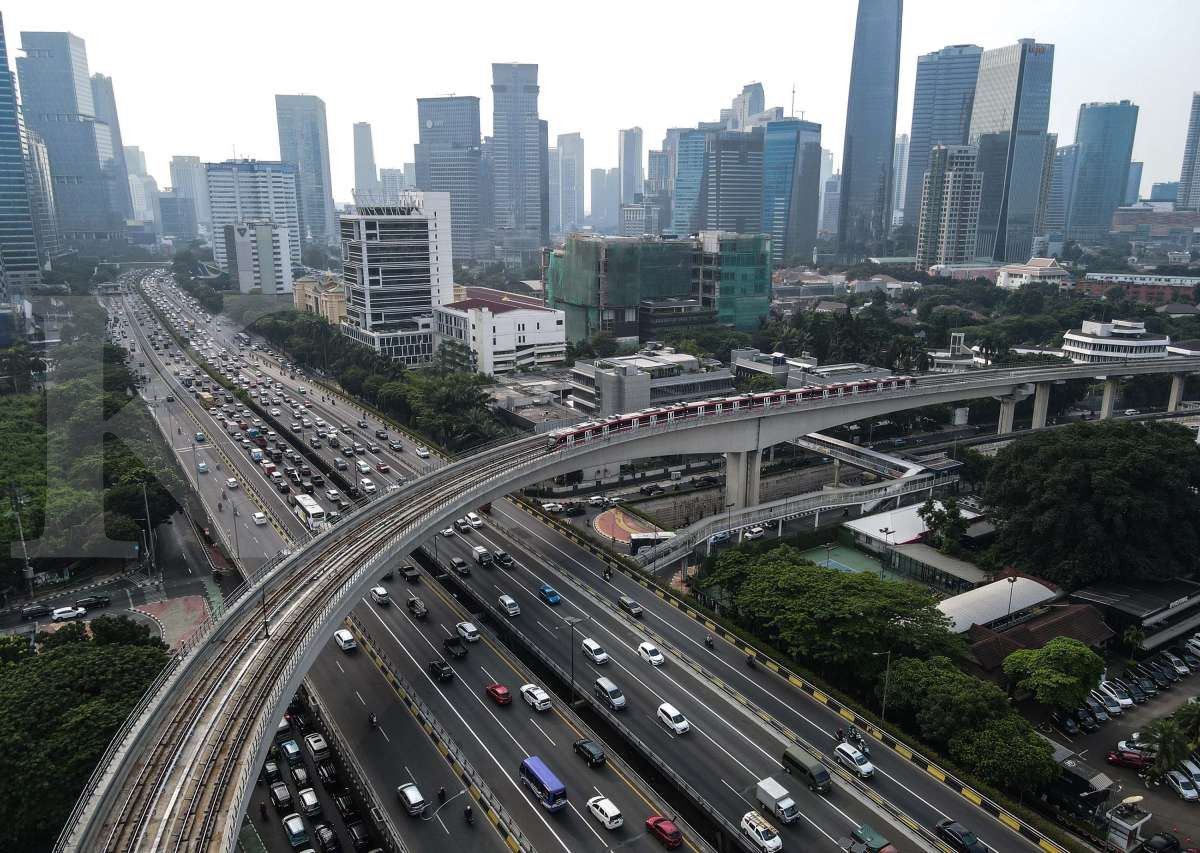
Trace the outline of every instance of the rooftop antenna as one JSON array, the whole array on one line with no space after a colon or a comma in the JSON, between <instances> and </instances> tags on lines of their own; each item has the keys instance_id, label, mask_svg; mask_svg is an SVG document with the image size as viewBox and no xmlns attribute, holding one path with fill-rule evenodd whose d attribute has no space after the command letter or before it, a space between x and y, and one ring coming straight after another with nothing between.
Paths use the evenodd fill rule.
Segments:
<instances>
[{"instance_id":1,"label":"rooftop antenna","mask_svg":"<svg viewBox=\"0 0 1200 853\"><path fill-rule=\"evenodd\" d=\"M794 81L793 83L791 101L791 109L790 116L793 117L795 116L795 93L796 89Z\"/></svg>"}]
</instances>

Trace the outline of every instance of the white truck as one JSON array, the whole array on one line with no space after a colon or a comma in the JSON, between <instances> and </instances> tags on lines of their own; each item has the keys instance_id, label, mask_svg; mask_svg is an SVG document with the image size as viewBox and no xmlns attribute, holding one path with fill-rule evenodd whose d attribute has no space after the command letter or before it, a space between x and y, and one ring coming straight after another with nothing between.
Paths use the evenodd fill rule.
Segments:
<instances>
[{"instance_id":1,"label":"white truck","mask_svg":"<svg viewBox=\"0 0 1200 853\"><path fill-rule=\"evenodd\" d=\"M799 813L795 803L786 789L771 776L758 781L756 788L756 801L769 813L785 824L791 824L799 818Z\"/></svg>"},{"instance_id":2,"label":"white truck","mask_svg":"<svg viewBox=\"0 0 1200 853\"><path fill-rule=\"evenodd\" d=\"M493 555L488 549L482 546L476 546L472 549L475 561L482 566L490 566L493 562Z\"/></svg>"}]
</instances>

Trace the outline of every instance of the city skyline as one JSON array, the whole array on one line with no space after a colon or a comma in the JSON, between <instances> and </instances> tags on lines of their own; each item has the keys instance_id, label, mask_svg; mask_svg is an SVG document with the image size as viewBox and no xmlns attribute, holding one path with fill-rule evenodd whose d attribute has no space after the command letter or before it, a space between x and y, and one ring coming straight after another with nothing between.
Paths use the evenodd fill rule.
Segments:
<instances>
[{"instance_id":1,"label":"city skyline","mask_svg":"<svg viewBox=\"0 0 1200 853\"><path fill-rule=\"evenodd\" d=\"M39 6L22 0L4 10L11 41L18 44L20 30L68 30L87 41L90 65L115 79L124 140L146 152L150 174L166 187L171 156L191 154L215 163L234 155L273 160L278 154L272 95L281 92L309 92L327 103L334 200L348 203L354 180L352 130L355 121L370 121L375 132L376 162L380 168L398 168L410 160L415 134L416 98L447 93L480 96L485 136L490 134L490 61L516 60L540 65L541 116L549 122L549 136L578 132L588 144L588 168L617 166L617 129L641 126L649 149L667 129L713 119L730 95L752 81L762 81L767 103L790 113L792 84L796 85L796 115L822 124L824 146L836 152L840 169L855 3L798 6L792 18L821 34L802 67L783 50L778 57L750 48L756 15L745 14L730 33L730 44L747 43L719 66L677 58L660 69L671 80L686 72L690 81L665 99L655 96L609 98L569 52L514 29L498 17L485 28L491 41L477 45L478 63L450 63L432 47L412 46L430 70L388 92L392 109L379 109L378 91L356 84L364 63L384 70L389 53L370 46L388 27L372 27L366 36L356 16L299 16L295 23L272 18L272 40L255 42L260 52L235 70L205 72L206 85L187 91L187 76L170 70L191 63L208 70L212 58L202 51L205 30L220 21L220 14L188 22L197 38L171 46L143 43L136 52L122 52L122 33L101 9ZM1021 0L984 13L938 0L912 0L905 7L896 132L909 129L917 56L957 43L976 43L989 50L1025 37L1056 45L1057 57L1049 130L1069 140L1081 102L1130 99L1141 108L1133 158L1144 162L1143 195L1152 183L1177 180L1193 82L1180 75L1200 28L1195 15L1172 14L1171 7L1184 11L1184 0L1170 0L1154 18L1125 14L1120 28L1111 25L1119 13L1136 9L1129 2L1040 4ZM308 52L290 49L319 31L330 46L363 38L355 72L311 62ZM189 104L200 115L220 109L228 119L219 123L158 120L164 103ZM1140 43L1155 45L1133 69L1119 68L1102 57ZM147 28L175 26L173 12L149 7L140 18ZM630 73L614 66L604 89L641 90ZM237 32L220 31L231 53L246 55L235 42L264 31L251 23ZM221 98L223 74L242 96L235 99ZM265 16L269 10L242 10L238 15ZM804 71L815 63L823 68L819 78ZM639 10L647 21L665 11ZM637 69L641 81L649 69Z\"/></svg>"}]
</instances>

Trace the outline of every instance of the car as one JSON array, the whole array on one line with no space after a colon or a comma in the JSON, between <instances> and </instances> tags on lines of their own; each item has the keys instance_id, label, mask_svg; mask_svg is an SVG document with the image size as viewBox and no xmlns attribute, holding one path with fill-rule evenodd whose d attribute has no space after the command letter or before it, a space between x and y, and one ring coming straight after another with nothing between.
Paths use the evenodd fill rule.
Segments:
<instances>
[{"instance_id":1,"label":"car","mask_svg":"<svg viewBox=\"0 0 1200 853\"><path fill-rule=\"evenodd\" d=\"M1200 796L1192 779L1180 770L1169 770L1166 775L1165 780L1170 788L1175 792L1180 799L1190 802L1200 800Z\"/></svg>"},{"instance_id":2,"label":"car","mask_svg":"<svg viewBox=\"0 0 1200 853\"><path fill-rule=\"evenodd\" d=\"M333 762L329 760L321 761L317 766L317 775L323 786L328 789L333 789L337 787L339 779L336 767Z\"/></svg>"},{"instance_id":3,"label":"car","mask_svg":"<svg viewBox=\"0 0 1200 853\"><path fill-rule=\"evenodd\" d=\"M53 609L50 614L51 621L56 622L61 622L81 618L87 614L86 608L74 606L65 606Z\"/></svg>"},{"instance_id":4,"label":"car","mask_svg":"<svg viewBox=\"0 0 1200 853\"><path fill-rule=\"evenodd\" d=\"M653 666L661 666L665 661L664 657L659 649L653 644L649 642L641 642L638 647L638 653L641 658Z\"/></svg>"},{"instance_id":5,"label":"car","mask_svg":"<svg viewBox=\"0 0 1200 853\"><path fill-rule=\"evenodd\" d=\"M400 569L401 574L405 581L411 584L420 582L420 574L416 567L410 564L403 564Z\"/></svg>"},{"instance_id":6,"label":"car","mask_svg":"<svg viewBox=\"0 0 1200 853\"><path fill-rule=\"evenodd\" d=\"M313 836L321 853L340 853L342 850L341 842L336 832L330 824L326 822L316 823L313 829Z\"/></svg>"},{"instance_id":7,"label":"car","mask_svg":"<svg viewBox=\"0 0 1200 853\"><path fill-rule=\"evenodd\" d=\"M93 594L77 600L74 605L78 608L93 609L107 606L111 604L111 597L103 594Z\"/></svg>"},{"instance_id":8,"label":"car","mask_svg":"<svg viewBox=\"0 0 1200 853\"><path fill-rule=\"evenodd\" d=\"M202 474L208 473L209 469L207 462L202 461L198 462L196 467L198 472Z\"/></svg>"},{"instance_id":9,"label":"car","mask_svg":"<svg viewBox=\"0 0 1200 853\"><path fill-rule=\"evenodd\" d=\"M1106 722L1110 719L1106 710L1100 702L1090 696L1085 699L1086 707L1098 724L1102 724Z\"/></svg>"},{"instance_id":10,"label":"car","mask_svg":"<svg viewBox=\"0 0 1200 853\"><path fill-rule=\"evenodd\" d=\"M267 516L262 511L256 511L252 517L254 524L259 526L266 525L268 522Z\"/></svg>"},{"instance_id":11,"label":"car","mask_svg":"<svg viewBox=\"0 0 1200 853\"><path fill-rule=\"evenodd\" d=\"M264 780L268 785L282 781L282 776L280 768L277 762L273 760L267 760L264 764L262 774Z\"/></svg>"},{"instance_id":12,"label":"car","mask_svg":"<svg viewBox=\"0 0 1200 853\"><path fill-rule=\"evenodd\" d=\"M360 481L360 485L364 492L368 494L374 494L377 490L377 488L373 482L373 481L368 478L362 478Z\"/></svg>"},{"instance_id":13,"label":"car","mask_svg":"<svg viewBox=\"0 0 1200 853\"><path fill-rule=\"evenodd\" d=\"M403 452L403 446L401 442L397 440L392 440L388 442L389 449L395 452Z\"/></svg>"},{"instance_id":14,"label":"car","mask_svg":"<svg viewBox=\"0 0 1200 853\"><path fill-rule=\"evenodd\" d=\"M541 503L541 511L548 513L558 513L562 511L563 507L562 503L552 502Z\"/></svg>"},{"instance_id":15,"label":"car","mask_svg":"<svg viewBox=\"0 0 1200 853\"><path fill-rule=\"evenodd\" d=\"M458 574L463 577L470 576L470 568L466 561L459 557L455 556L450 558L451 568Z\"/></svg>"},{"instance_id":16,"label":"car","mask_svg":"<svg viewBox=\"0 0 1200 853\"><path fill-rule=\"evenodd\" d=\"M204 443L206 440L206 436L204 432L200 431L195 433L194 438L195 442L200 443Z\"/></svg>"},{"instance_id":17,"label":"car","mask_svg":"<svg viewBox=\"0 0 1200 853\"><path fill-rule=\"evenodd\" d=\"M289 787L280 780L271 784L270 788L269 797L274 808L279 811L290 811L292 807L292 798Z\"/></svg>"},{"instance_id":18,"label":"car","mask_svg":"<svg viewBox=\"0 0 1200 853\"><path fill-rule=\"evenodd\" d=\"M430 453L427 447L423 446L418 446L413 450L417 456L422 459L427 459L430 457Z\"/></svg>"},{"instance_id":19,"label":"car","mask_svg":"<svg viewBox=\"0 0 1200 853\"><path fill-rule=\"evenodd\" d=\"M869 824L863 823L851 831L851 839L858 844L855 849L862 850L866 853L897 853L896 849L887 838L877 831Z\"/></svg>"},{"instance_id":20,"label":"car","mask_svg":"<svg viewBox=\"0 0 1200 853\"><path fill-rule=\"evenodd\" d=\"M335 631L333 635L334 641L342 651L349 653L357 649L357 643L352 633L347 629L342 628Z\"/></svg>"},{"instance_id":21,"label":"car","mask_svg":"<svg viewBox=\"0 0 1200 853\"><path fill-rule=\"evenodd\" d=\"M428 610L423 601L417 596L410 595L406 602L406 606L410 613L416 618L423 619L427 616Z\"/></svg>"},{"instance_id":22,"label":"car","mask_svg":"<svg viewBox=\"0 0 1200 853\"><path fill-rule=\"evenodd\" d=\"M391 604L390 592L384 586L376 586L371 589L370 593L373 600L378 604L382 606L386 606Z\"/></svg>"},{"instance_id":23,"label":"car","mask_svg":"<svg viewBox=\"0 0 1200 853\"><path fill-rule=\"evenodd\" d=\"M1076 736L1080 734L1080 728L1074 717L1068 713L1056 711L1050 714L1049 719L1052 725L1065 735L1070 736Z\"/></svg>"},{"instance_id":24,"label":"car","mask_svg":"<svg viewBox=\"0 0 1200 853\"><path fill-rule=\"evenodd\" d=\"M291 492L291 485L287 481L281 480L276 485L278 491L282 494L287 494Z\"/></svg>"},{"instance_id":25,"label":"car","mask_svg":"<svg viewBox=\"0 0 1200 853\"><path fill-rule=\"evenodd\" d=\"M239 488L239 482L234 478L231 477L226 480L225 485L227 489L231 490L235 490Z\"/></svg>"},{"instance_id":26,"label":"car","mask_svg":"<svg viewBox=\"0 0 1200 853\"><path fill-rule=\"evenodd\" d=\"M341 496L339 491L336 489L328 489L324 494L327 499L331 501L335 501L340 500Z\"/></svg>"},{"instance_id":27,"label":"car","mask_svg":"<svg viewBox=\"0 0 1200 853\"><path fill-rule=\"evenodd\" d=\"M461 638L469 643L479 642L480 638L480 634L476 626L470 622L465 621L457 623L456 627L456 631Z\"/></svg>"},{"instance_id":28,"label":"car","mask_svg":"<svg viewBox=\"0 0 1200 853\"><path fill-rule=\"evenodd\" d=\"M645 820L646 829L649 834L661 843L668 849L678 848L682 843L683 839L682 833L674 822L666 817L658 815L652 815Z\"/></svg>"},{"instance_id":29,"label":"car","mask_svg":"<svg viewBox=\"0 0 1200 853\"><path fill-rule=\"evenodd\" d=\"M442 682L447 682L453 679L454 673L451 667L443 660L442 659L432 660L427 664L427 670L430 676L436 680Z\"/></svg>"},{"instance_id":30,"label":"car","mask_svg":"<svg viewBox=\"0 0 1200 853\"><path fill-rule=\"evenodd\" d=\"M1082 730L1089 733L1097 731L1099 726L1094 717L1087 708L1081 707L1075 710L1074 715L1075 719Z\"/></svg>"},{"instance_id":31,"label":"car","mask_svg":"<svg viewBox=\"0 0 1200 853\"><path fill-rule=\"evenodd\" d=\"M304 822L300 815L296 813L291 813L282 818L281 823L284 831L289 843L292 847L299 847L307 843L309 838Z\"/></svg>"},{"instance_id":32,"label":"car","mask_svg":"<svg viewBox=\"0 0 1200 853\"><path fill-rule=\"evenodd\" d=\"M512 700L511 691L503 684L493 682L485 686L484 690L486 695L499 705L506 705L511 704Z\"/></svg>"},{"instance_id":33,"label":"car","mask_svg":"<svg viewBox=\"0 0 1200 853\"><path fill-rule=\"evenodd\" d=\"M765 537L765 528L758 525L754 525L744 530L742 537L743 541L752 541Z\"/></svg>"},{"instance_id":34,"label":"car","mask_svg":"<svg viewBox=\"0 0 1200 853\"><path fill-rule=\"evenodd\" d=\"M460 533L465 533L470 531L471 527L465 518L460 518L453 521L453 526L456 531Z\"/></svg>"},{"instance_id":35,"label":"car","mask_svg":"<svg viewBox=\"0 0 1200 853\"><path fill-rule=\"evenodd\" d=\"M650 483L640 487L639 491L644 495L651 496L664 491L663 487L655 483Z\"/></svg>"},{"instance_id":36,"label":"car","mask_svg":"<svg viewBox=\"0 0 1200 853\"><path fill-rule=\"evenodd\" d=\"M1164 832L1158 832L1143 844L1143 850L1147 853L1180 853L1181 849L1181 845L1178 839L1172 834Z\"/></svg>"},{"instance_id":37,"label":"car","mask_svg":"<svg viewBox=\"0 0 1200 853\"><path fill-rule=\"evenodd\" d=\"M453 527L448 527L440 530L440 535L447 538L454 536L455 534Z\"/></svg>"},{"instance_id":38,"label":"car","mask_svg":"<svg viewBox=\"0 0 1200 853\"><path fill-rule=\"evenodd\" d=\"M314 789L310 787L298 791L299 809L303 814L311 817L321 814L322 808L320 801Z\"/></svg>"},{"instance_id":39,"label":"car","mask_svg":"<svg viewBox=\"0 0 1200 853\"><path fill-rule=\"evenodd\" d=\"M601 665L609 661L609 656L599 643L590 638L584 638L581 643L581 647L585 656L597 665Z\"/></svg>"},{"instance_id":40,"label":"car","mask_svg":"<svg viewBox=\"0 0 1200 853\"><path fill-rule=\"evenodd\" d=\"M309 784L309 776L307 766L300 764L289 768L289 772L295 785L299 788L307 787Z\"/></svg>"},{"instance_id":41,"label":"car","mask_svg":"<svg viewBox=\"0 0 1200 853\"><path fill-rule=\"evenodd\" d=\"M609 831L620 828L624 823L622 814L613 802L608 798L601 794L590 798L586 802L588 812Z\"/></svg>"},{"instance_id":42,"label":"car","mask_svg":"<svg viewBox=\"0 0 1200 853\"><path fill-rule=\"evenodd\" d=\"M597 767L606 764L606 757L602 748L595 741L585 738L574 741L573 746L573 751L578 755L587 763L589 767Z\"/></svg>"},{"instance_id":43,"label":"car","mask_svg":"<svg viewBox=\"0 0 1200 853\"><path fill-rule=\"evenodd\" d=\"M347 793L339 793L332 797L335 809L342 818L347 821L357 816L357 811L352 797Z\"/></svg>"},{"instance_id":44,"label":"car","mask_svg":"<svg viewBox=\"0 0 1200 853\"><path fill-rule=\"evenodd\" d=\"M1110 750L1106 755L1106 761L1111 765L1131 768L1137 770L1141 770L1147 767L1152 763L1152 759L1140 752L1129 750Z\"/></svg>"},{"instance_id":45,"label":"car","mask_svg":"<svg viewBox=\"0 0 1200 853\"><path fill-rule=\"evenodd\" d=\"M1152 759L1158 751L1150 744L1137 739L1137 732L1134 735L1127 739L1118 741L1116 748L1120 751L1136 752Z\"/></svg>"},{"instance_id":46,"label":"car","mask_svg":"<svg viewBox=\"0 0 1200 853\"><path fill-rule=\"evenodd\" d=\"M952 848L959 853L988 853L989 849L972 831L959 822L949 819L945 819L938 822L935 826L935 833Z\"/></svg>"},{"instance_id":47,"label":"car","mask_svg":"<svg viewBox=\"0 0 1200 853\"><path fill-rule=\"evenodd\" d=\"M482 518L475 512L468 512L465 519L472 528L482 528L484 525Z\"/></svg>"},{"instance_id":48,"label":"car","mask_svg":"<svg viewBox=\"0 0 1200 853\"><path fill-rule=\"evenodd\" d=\"M53 609L48 606L43 604L32 604L24 606L21 610L21 614L24 619L37 619L51 614Z\"/></svg>"},{"instance_id":49,"label":"car","mask_svg":"<svg viewBox=\"0 0 1200 853\"><path fill-rule=\"evenodd\" d=\"M538 588L539 596L549 605L558 605L561 601L561 597L555 589L547 584L543 584Z\"/></svg>"},{"instance_id":50,"label":"car","mask_svg":"<svg viewBox=\"0 0 1200 853\"><path fill-rule=\"evenodd\" d=\"M534 684L525 684L520 687L519 692L523 700L529 705L531 709L539 712L549 710L551 706L551 701L549 696L543 688Z\"/></svg>"},{"instance_id":51,"label":"car","mask_svg":"<svg viewBox=\"0 0 1200 853\"><path fill-rule=\"evenodd\" d=\"M1136 409L1127 409L1123 411L1125 416L1135 416L1141 413Z\"/></svg>"},{"instance_id":52,"label":"car","mask_svg":"<svg viewBox=\"0 0 1200 853\"><path fill-rule=\"evenodd\" d=\"M708 543L711 545L715 545L724 543L730 541L731 537L731 533L728 531L720 531L709 537Z\"/></svg>"},{"instance_id":53,"label":"car","mask_svg":"<svg viewBox=\"0 0 1200 853\"><path fill-rule=\"evenodd\" d=\"M504 566L509 566L513 565L513 558L505 550L495 550L493 553L496 564L497 563Z\"/></svg>"},{"instance_id":54,"label":"car","mask_svg":"<svg viewBox=\"0 0 1200 853\"><path fill-rule=\"evenodd\" d=\"M377 472L382 473L389 473L391 470L389 465L384 462L380 461L375 464L375 468Z\"/></svg>"},{"instance_id":55,"label":"car","mask_svg":"<svg viewBox=\"0 0 1200 853\"><path fill-rule=\"evenodd\" d=\"M757 811L751 810L744 814L740 823L740 829L750 840L753 845L762 853L774 853L782 849L782 840L772 825Z\"/></svg>"},{"instance_id":56,"label":"car","mask_svg":"<svg viewBox=\"0 0 1200 853\"><path fill-rule=\"evenodd\" d=\"M690 731L690 723L682 713L676 708L672 704L664 702L657 708L657 719L676 735L681 735Z\"/></svg>"},{"instance_id":57,"label":"car","mask_svg":"<svg viewBox=\"0 0 1200 853\"><path fill-rule=\"evenodd\" d=\"M346 832L350 839L352 848L356 851L367 851L371 846L371 840L369 832L365 824L359 819L355 819L346 821Z\"/></svg>"},{"instance_id":58,"label":"car","mask_svg":"<svg viewBox=\"0 0 1200 853\"><path fill-rule=\"evenodd\" d=\"M856 747L852 744L843 742L836 745L834 751L836 760L858 776L864 779L872 777L874 773L873 763Z\"/></svg>"},{"instance_id":59,"label":"car","mask_svg":"<svg viewBox=\"0 0 1200 853\"><path fill-rule=\"evenodd\" d=\"M604 506L606 499L604 495L592 495L588 500L589 505L594 506Z\"/></svg>"},{"instance_id":60,"label":"car","mask_svg":"<svg viewBox=\"0 0 1200 853\"><path fill-rule=\"evenodd\" d=\"M1091 697L1102 705L1110 717L1120 717L1123 713L1120 704L1113 698L1094 689L1091 693Z\"/></svg>"}]
</instances>

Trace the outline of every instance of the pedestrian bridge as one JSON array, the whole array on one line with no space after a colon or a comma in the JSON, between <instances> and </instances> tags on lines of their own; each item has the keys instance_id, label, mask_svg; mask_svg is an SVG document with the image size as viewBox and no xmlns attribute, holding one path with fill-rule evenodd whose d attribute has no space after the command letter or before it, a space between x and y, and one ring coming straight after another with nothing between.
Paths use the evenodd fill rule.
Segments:
<instances>
[{"instance_id":1,"label":"pedestrian bridge","mask_svg":"<svg viewBox=\"0 0 1200 853\"><path fill-rule=\"evenodd\" d=\"M1024 394L1036 393L1044 417L1050 384L1069 379L1172 373L1172 399L1177 403L1183 375L1200 371L1200 358L1096 365L1037 367L920 378L914 387L809 401L794 406L725 413L622 432L548 452L544 436L521 438L453 461L380 498L300 548L262 567L228 598L223 616L202 628L168 666L115 737L82 794L57 843L57 851L231 851L280 716L308 668L334 630L378 576L452 518L525 485L583 468L618 464L633 458L692 453L728 453L742 501L757 495L758 454L773 444L856 420L923 406L996 395L1011 408Z\"/></svg>"}]
</instances>

